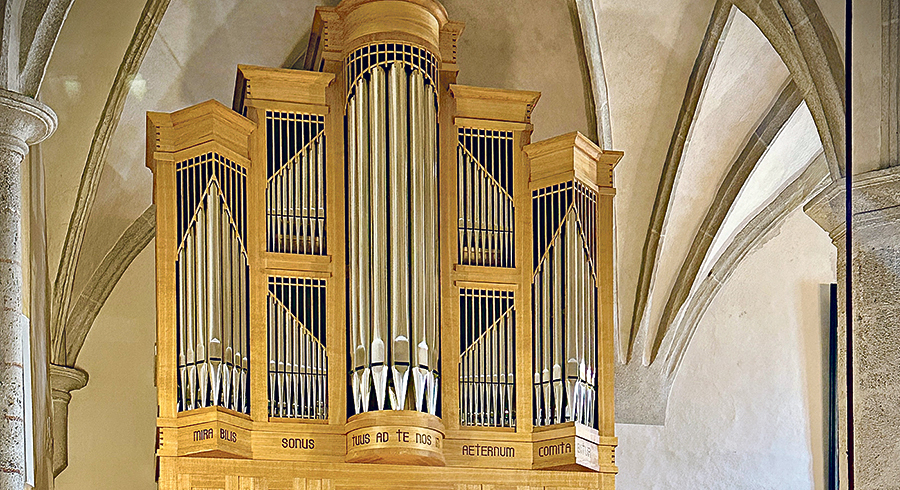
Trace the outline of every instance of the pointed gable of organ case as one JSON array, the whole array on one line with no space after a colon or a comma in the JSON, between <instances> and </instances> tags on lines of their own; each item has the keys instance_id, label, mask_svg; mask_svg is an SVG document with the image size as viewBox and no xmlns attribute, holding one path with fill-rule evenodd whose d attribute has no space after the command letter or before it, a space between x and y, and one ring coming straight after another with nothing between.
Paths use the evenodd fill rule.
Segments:
<instances>
[{"instance_id":1,"label":"pointed gable of organ case","mask_svg":"<svg viewBox=\"0 0 900 490\"><path fill-rule=\"evenodd\" d=\"M154 199L157 206L158 420L159 488L358 488L363 474L368 488L448 488L489 483L495 488L548 487L614 489L612 266L612 169L622 153L602 150L577 132L532 144L530 116L540 93L457 85L456 44L464 26L449 20L443 7L433 0L345 0L335 8L317 8L302 71L239 65L232 108L210 101L171 114L148 113L147 165L154 171Z\"/></svg>"}]
</instances>

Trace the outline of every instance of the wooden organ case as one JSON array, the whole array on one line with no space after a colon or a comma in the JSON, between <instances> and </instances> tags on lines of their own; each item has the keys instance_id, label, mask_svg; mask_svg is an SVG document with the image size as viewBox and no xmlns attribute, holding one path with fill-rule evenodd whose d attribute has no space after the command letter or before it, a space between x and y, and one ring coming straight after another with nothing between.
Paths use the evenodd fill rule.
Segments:
<instances>
[{"instance_id":1,"label":"wooden organ case","mask_svg":"<svg viewBox=\"0 0 900 490\"><path fill-rule=\"evenodd\" d=\"M173 113L148 113L147 165L154 172L154 199L157 206L157 294L158 480L160 489L491 488L614 488L612 233L612 170L622 153L602 150L577 132L532 144L530 116L540 93L457 85L456 44L463 25L449 20L443 7L434 0L345 0L335 8L317 8L303 71L239 66L232 108L211 100Z\"/></svg>"}]
</instances>

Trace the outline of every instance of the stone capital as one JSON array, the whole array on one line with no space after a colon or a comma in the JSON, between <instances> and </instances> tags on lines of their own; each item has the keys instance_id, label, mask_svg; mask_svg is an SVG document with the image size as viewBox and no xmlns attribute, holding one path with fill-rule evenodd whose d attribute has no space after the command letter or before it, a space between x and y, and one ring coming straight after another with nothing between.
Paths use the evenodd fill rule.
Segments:
<instances>
[{"instance_id":1,"label":"stone capital","mask_svg":"<svg viewBox=\"0 0 900 490\"><path fill-rule=\"evenodd\" d=\"M53 364L50 364L50 376L51 394L54 401L59 400L65 400L66 404L70 400L72 391L76 391L86 386L89 378L88 373L78 368Z\"/></svg>"},{"instance_id":2,"label":"stone capital","mask_svg":"<svg viewBox=\"0 0 900 490\"><path fill-rule=\"evenodd\" d=\"M0 89L0 147L19 153L23 158L28 150L28 145L37 144L51 135L57 127L57 116L49 107L38 101L26 96L6 90Z\"/></svg>"},{"instance_id":3,"label":"stone capital","mask_svg":"<svg viewBox=\"0 0 900 490\"><path fill-rule=\"evenodd\" d=\"M871 227L887 223L900 222L900 167L889 168L867 172L853 176L853 232L863 231ZM830 235L835 244L842 240L846 231L845 217L846 211L845 185L843 181L835 181L812 199L804 207L805 213Z\"/></svg>"}]
</instances>

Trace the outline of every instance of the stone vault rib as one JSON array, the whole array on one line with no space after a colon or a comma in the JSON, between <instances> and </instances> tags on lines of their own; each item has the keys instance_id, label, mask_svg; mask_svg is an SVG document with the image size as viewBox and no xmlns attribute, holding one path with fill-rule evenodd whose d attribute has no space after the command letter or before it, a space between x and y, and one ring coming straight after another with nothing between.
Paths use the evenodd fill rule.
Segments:
<instances>
[{"instance_id":1,"label":"stone vault rib","mask_svg":"<svg viewBox=\"0 0 900 490\"><path fill-rule=\"evenodd\" d=\"M140 67L170 0L148 0L145 6L129 46L121 63L94 134L67 232L53 289L51 308L51 356L53 363L64 364L68 362L64 330L71 300L76 268L89 218L96 195L110 142L116 129L130 89L130 83Z\"/></svg>"}]
</instances>

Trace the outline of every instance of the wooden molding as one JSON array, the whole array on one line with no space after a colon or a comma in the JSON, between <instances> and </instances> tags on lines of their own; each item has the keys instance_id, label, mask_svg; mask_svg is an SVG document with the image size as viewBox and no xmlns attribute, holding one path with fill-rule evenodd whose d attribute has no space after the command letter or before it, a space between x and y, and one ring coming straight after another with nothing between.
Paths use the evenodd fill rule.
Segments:
<instances>
[{"instance_id":1,"label":"wooden molding","mask_svg":"<svg viewBox=\"0 0 900 490\"><path fill-rule=\"evenodd\" d=\"M540 92L477 87L454 84L450 86L450 90L456 102L457 109L455 117L530 124L531 113L540 96Z\"/></svg>"},{"instance_id":2,"label":"wooden molding","mask_svg":"<svg viewBox=\"0 0 900 490\"><path fill-rule=\"evenodd\" d=\"M460 36L464 30L465 24L461 22L453 21L448 21L442 28L440 32L440 38L439 42L440 56L442 60L442 65L441 70L457 70L456 65L457 61L458 41Z\"/></svg>"},{"instance_id":3,"label":"wooden molding","mask_svg":"<svg viewBox=\"0 0 900 490\"><path fill-rule=\"evenodd\" d=\"M237 112L241 112L243 106L252 104L257 101L272 101L321 106L327 110L326 99L326 89L335 79L335 74L300 70L269 68L246 65L238 65L237 78L233 108Z\"/></svg>"},{"instance_id":4,"label":"wooden molding","mask_svg":"<svg viewBox=\"0 0 900 490\"><path fill-rule=\"evenodd\" d=\"M157 157L155 152L168 153L177 153L207 144L224 149L224 152L233 152L231 156L250 164L248 135L256 129L255 124L215 100L210 100L170 114L160 113L148 113L147 123L148 139L148 167L155 169L153 162ZM149 151L154 151L154 155L150 155ZM184 158L183 152L179 157Z\"/></svg>"},{"instance_id":5,"label":"wooden molding","mask_svg":"<svg viewBox=\"0 0 900 490\"><path fill-rule=\"evenodd\" d=\"M596 191L600 188L612 188L612 172L614 167L624 154L619 151L603 150L579 132L572 132L530 144L523 149L531 162L531 189L537 189L576 178Z\"/></svg>"}]
</instances>

